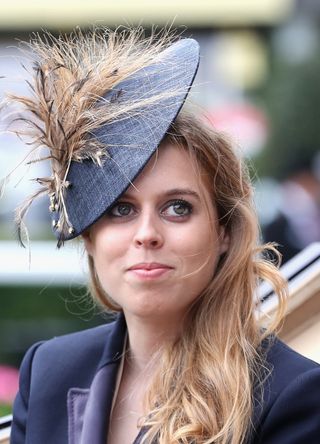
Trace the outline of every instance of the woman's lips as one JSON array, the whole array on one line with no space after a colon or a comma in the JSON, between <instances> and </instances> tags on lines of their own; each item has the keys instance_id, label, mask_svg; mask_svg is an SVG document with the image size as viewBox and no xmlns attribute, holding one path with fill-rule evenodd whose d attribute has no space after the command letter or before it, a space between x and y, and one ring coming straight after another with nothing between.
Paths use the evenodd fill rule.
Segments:
<instances>
[{"instance_id":1,"label":"woman's lips","mask_svg":"<svg viewBox=\"0 0 320 444\"><path fill-rule=\"evenodd\" d=\"M140 263L133 266L128 269L129 272L134 274L137 277L144 279L154 279L162 276L174 268L165 264L157 263Z\"/></svg>"}]
</instances>

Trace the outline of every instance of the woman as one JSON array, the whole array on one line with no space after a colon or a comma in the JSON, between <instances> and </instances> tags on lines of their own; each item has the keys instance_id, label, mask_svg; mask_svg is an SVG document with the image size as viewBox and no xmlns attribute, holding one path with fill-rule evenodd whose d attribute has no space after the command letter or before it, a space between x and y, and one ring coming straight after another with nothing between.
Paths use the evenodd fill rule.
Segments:
<instances>
[{"instance_id":1,"label":"woman","mask_svg":"<svg viewBox=\"0 0 320 444\"><path fill-rule=\"evenodd\" d=\"M67 240L81 235L88 255L93 293L104 308L118 313L114 322L108 325L39 343L29 350L21 366L20 390L15 401L11 443L28 443L112 443L248 443L317 443L320 435L320 367L289 349L273 336L284 311L285 285L276 268L262 257L263 249L257 245L258 227L252 203L252 190L247 174L227 140L181 108L198 67L198 46L192 39L181 40L172 44L162 35L157 41L140 39L139 32L130 31L119 36L112 33L54 39L49 44L38 39L32 43L38 54L32 98L15 97L36 120L24 117L34 144L49 147L52 176L38 179L42 187L37 194L49 193L54 229L60 245ZM272 322L260 319L256 290L261 279L269 280L279 297L279 308ZM32 197L18 214L20 223L31 202Z\"/></svg>"}]
</instances>

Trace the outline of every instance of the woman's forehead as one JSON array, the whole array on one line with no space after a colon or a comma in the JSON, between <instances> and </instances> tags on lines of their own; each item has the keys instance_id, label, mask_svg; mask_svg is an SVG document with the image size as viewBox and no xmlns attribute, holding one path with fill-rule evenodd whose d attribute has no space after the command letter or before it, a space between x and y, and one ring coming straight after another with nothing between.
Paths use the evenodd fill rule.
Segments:
<instances>
[{"instance_id":1,"label":"woman's forehead","mask_svg":"<svg viewBox=\"0 0 320 444\"><path fill-rule=\"evenodd\" d=\"M162 144L151 158L137 178L134 181L125 194L130 194L153 189L168 194L182 194L201 198L209 198L209 190L203 179L203 172L201 168L199 171L199 166L188 150L180 146L168 142Z\"/></svg>"},{"instance_id":2,"label":"woman's forehead","mask_svg":"<svg viewBox=\"0 0 320 444\"><path fill-rule=\"evenodd\" d=\"M184 149L171 143L167 143L161 145L152 156L134 182L135 185L145 179L156 180L162 178L164 186L168 179L185 180L193 181L193 163L191 157L188 152Z\"/></svg>"}]
</instances>

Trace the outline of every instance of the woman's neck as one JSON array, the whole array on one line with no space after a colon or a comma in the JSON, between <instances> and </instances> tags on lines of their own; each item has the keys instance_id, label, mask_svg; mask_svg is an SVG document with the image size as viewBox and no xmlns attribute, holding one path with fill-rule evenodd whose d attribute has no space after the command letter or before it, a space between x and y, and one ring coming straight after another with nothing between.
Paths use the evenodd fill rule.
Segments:
<instances>
[{"instance_id":1,"label":"woman's neck","mask_svg":"<svg viewBox=\"0 0 320 444\"><path fill-rule=\"evenodd\" d=\"M146 319L131 315L125 313L128 331L128 346L127 359L132 371L137 374L143 373L146 371L152 373L152 369L156 360L156 356L157 352L161 352L162 347L166 344L174 342L178 337L180 332L182 321L175 319L171 322L167 319L162 321L158 319Z\"/></svg>"}]
</instances>

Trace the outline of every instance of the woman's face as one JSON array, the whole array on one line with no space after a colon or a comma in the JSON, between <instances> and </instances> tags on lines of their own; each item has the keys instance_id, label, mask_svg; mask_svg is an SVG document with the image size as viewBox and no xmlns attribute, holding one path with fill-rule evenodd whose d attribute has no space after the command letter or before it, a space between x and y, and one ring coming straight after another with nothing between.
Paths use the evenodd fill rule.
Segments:
<instances>
[{"instance_id":1,"label":"woman's face","mask_svg":"<svg viewBox=\"0 0 320 444\"><path fill-rule=\"evenodd\" d=\"M123 310L125 314L147 318L180 319L213 277L219 256L227 249L228 240L218 223L216 209L213 205L208 191L200 181L190 157L186 151L167 143L159 149L124 195L119 199L107 213L96 222L84 236L87 251L92 256L101 285L106 292Z\"/></svg>"}]
</instances>

